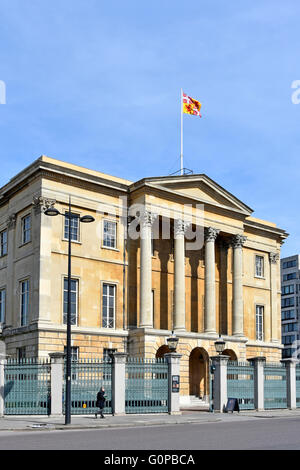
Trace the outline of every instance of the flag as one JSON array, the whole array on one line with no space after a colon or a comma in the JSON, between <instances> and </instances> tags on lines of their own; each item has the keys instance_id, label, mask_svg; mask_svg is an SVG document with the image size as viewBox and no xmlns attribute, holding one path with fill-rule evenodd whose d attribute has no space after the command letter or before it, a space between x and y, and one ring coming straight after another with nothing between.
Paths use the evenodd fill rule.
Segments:
<instances>
[{"instance_id":1,"label":"flag","mask_svg":"<svg viewBox=\"0 0 300 470\"><path fill-rule=\"evenodd\" d=\"M182 98L183 104L183 113L185 113L195 115L202 117L200 113L200 111L202 104L198 101L190 97L184 93L183 94Z\"/></svg>"}]
</instances>

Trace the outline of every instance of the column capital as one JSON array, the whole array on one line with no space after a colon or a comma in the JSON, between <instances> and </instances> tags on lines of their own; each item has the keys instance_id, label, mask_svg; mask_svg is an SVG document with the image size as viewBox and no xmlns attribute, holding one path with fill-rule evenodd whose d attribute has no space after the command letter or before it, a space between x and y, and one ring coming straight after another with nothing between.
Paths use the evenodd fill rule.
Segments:
<instances>
[{"instance_id":1,"label":"column capital","mask_svg":"<svg viewBox=\"0 0 300 470\"><path fill-rule=\"evenodd\" d=\"M231 244L234 249L238 248L242 248L248 237L238 234L234 236L233 236L231 240Z\"/></svg>"},{"instance_id":2,"label":"column capital","mask_svg":"<svg viewBox=\"0 0 300 470\"><path fill-rule=\"evenodd\" d=\"M56 201L55 199L51 199L46 197L40 196L34 196L33 199L32 205L34 206L34 210L35 214L38 214L45 211L47 209L51 208L55 205Z\"/></svg>"},{"instance_id":3,"label":"column capital","mask_svg":"<svg viewBox=\"0 0 300 470\"><path fill-rule=\"evenodd\" d=\"M9 229L14 229L16 225L17 215L16 213L12 213L14 214L10 214L7 220L8 229L11 230Z\"/></svg>"},{"instance_id":4,"label":"column capital","mask_svg":"<svg viewBox=\"0 0 300 470\"><path fill-rule=\"evenodd\" d=\"M206 227L204 230L204 237L206 242L215 242L216 239L220 231L220 230L217 229L212 227Z\"/></svg>"},{"instance_id":5,"label":"column capital","mask_svg":"<svg viewBox=\"0 0 300 470\"><path fill-rule=\"evenodd\" d=\"M269 255L269 259L271 264L277 264L277 262L279 259L279 254L275 252L270 252Z\"/></svg>"},{"instance_id":6,"label":"column capital","mask_svg":"<svg viewBox=\"0 0 300 470\"><path fill-rule=\"evenodd\" d=\"M174 232L175 238L176 238L185 234L186 230L191 226L191 222L187 222L182 219L175 219L174 222Z\"/></svg>"},{"instance_id":7,"label":"column capital","mask_svg":"<svg viewBox=\"0 0 300 470\"><path fill-rule=\"evenodd\" d=\"M140 225L143 227L151 227L156 218L157 218L158 214L156 214L148 210L145 209L140 212L139 219Z\"/></svg>"}]
</instances>

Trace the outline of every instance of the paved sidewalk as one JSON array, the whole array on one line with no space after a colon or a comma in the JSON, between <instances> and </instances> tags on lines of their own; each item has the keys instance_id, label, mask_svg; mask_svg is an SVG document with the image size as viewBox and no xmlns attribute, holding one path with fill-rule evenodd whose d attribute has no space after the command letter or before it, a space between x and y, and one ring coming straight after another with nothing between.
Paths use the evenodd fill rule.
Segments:
<instances>
[{"instance_id":1,"label":"paved sidewalk","mask_svg":"<svg viewBox=\"0 0 300 470\"><path fill-rule=\"evenodd\" d=\"M157 426L170 425L210 423L234 421L248 421L253 419L284 418L300 418L300 409L298 410L289 410L249 411L230 413L229 414L211 413L204 411L183 410L181 415L153 414L116 416L106 415L105 419L96 418L92 415L72 416L71 425L65 426L63 417L33 416L6 416L0 419L0 431L22 431L45 430L87 429L102 428L116 428L146 426Z\"/></svg>"}]
</instances>

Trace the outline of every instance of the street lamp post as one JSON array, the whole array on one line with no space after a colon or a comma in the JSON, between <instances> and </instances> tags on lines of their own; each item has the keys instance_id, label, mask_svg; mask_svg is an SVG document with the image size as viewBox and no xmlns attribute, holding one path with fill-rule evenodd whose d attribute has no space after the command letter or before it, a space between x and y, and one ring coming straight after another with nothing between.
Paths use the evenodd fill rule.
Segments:
<instances>
[{"instance_id":1,"label":"street lamp post","mask_svg":"<svg viewBox=\"0 0 300 470\"><path fill-rule=\"evenodd\" d=\"M214 377L215 367L212 363L211 359L210 358L210 374L211 378L210 383L210 405L209 410L210 412L214 412ZM218 340L215 341L214 344L216 351L219 355L219 357L223 353L226 344L224 340L223 341L220 334Z\"/></svg>"},{"instance_id":2,"label":"street lamp post","mask_svg":"<svg viewBox=\"0 0 300 470\"><path fill-rule=\"evenodd\" d=\"M68 233L68 291L67 314L67 336L66 359L66 377L65 418L65 425L71 424L71 220L78 220L78 222L86 223L90 223L95 220L92 216L88 215L80 217L79 215L71 213L71 199L69 196L69 211L65 213L61 213L54 207L46 209L44 213L48 216L54 216L61 215L69 220Z\"/></svg>"}]
</instances>

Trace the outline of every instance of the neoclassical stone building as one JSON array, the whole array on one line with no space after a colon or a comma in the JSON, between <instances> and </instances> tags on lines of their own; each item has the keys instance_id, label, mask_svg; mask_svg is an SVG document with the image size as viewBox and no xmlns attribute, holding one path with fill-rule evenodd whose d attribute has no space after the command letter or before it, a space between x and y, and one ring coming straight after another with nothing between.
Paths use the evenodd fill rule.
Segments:
<instances>
[{"instance_id":1,"label":"neoclassical stone building","mask_svg":"<svg viewBox=\"0 0 300 470\"><path fill-rule=\"evenodd\" d=\"M249 207L204 174L145 178L135 183L42 156L0 189L0 336L6 344L7 354L13 356L46 356L51 352L64 350L66 338L68 219L64 217L48 217L43 210L54 205L62 214L68 211L69 195L72 202L72 214L91 215L96 219L92 225L72 221L72 344L74 357L105 356L111 348L137 356L160 357L167 351L166 340L173 329L179 338L178 352L182 353L181 368L181 395L207 396L209 356L215 355L214 342L220 334L226 342L226 352L233 359L243 360L261 354L271 362L281 359L280 276L279 257L281 244L288 234L273 223L254 218Z\"/></svg>"}]
</instances>

